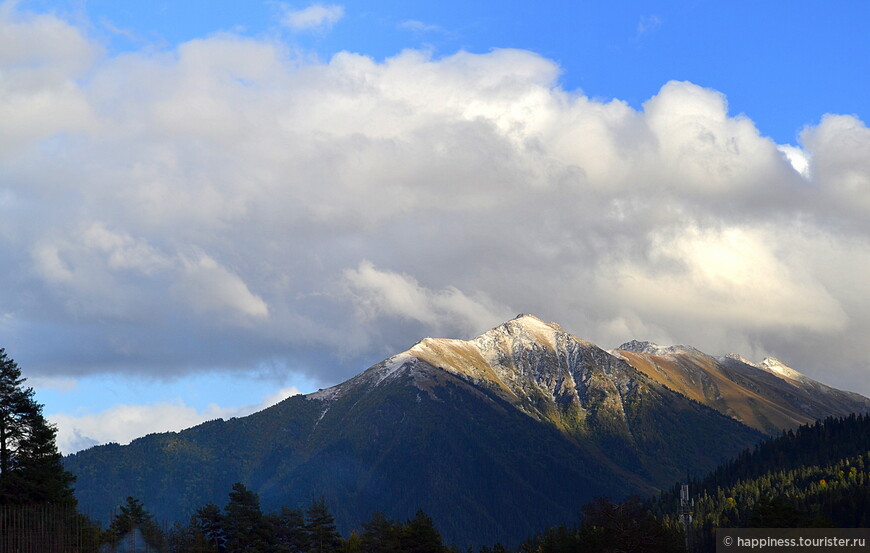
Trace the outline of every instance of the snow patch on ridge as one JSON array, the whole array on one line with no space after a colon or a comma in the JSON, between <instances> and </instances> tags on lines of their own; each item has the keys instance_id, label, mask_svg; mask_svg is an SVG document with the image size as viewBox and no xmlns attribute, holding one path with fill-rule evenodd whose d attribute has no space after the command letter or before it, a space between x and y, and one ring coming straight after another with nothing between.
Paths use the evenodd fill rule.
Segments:
<instances>
[{"instance_id":1,"label":"snow patch on ridge","mask_svg":"<svg viewBox=\"0 0 870 553\"><path fill-rule=\"evenodd\" d=\"M732 359L767 372L772 374L782 379L789 381L793 384L796 382L804 384L820 384L815 381L795 370L778 359L774 357L766 357L759 363L751 361L736 353L729 353L724 358Z\"/></svg>"},{"instance_id":2,"label":"snow patch on ridge","mask_svg":"<svg viewBox=\"0 0 870 553\"><path fill-rule=\"evenodd\" d=\"M805 383L811 380L801 373L793 369L774 357L766 357L756 366L779 376L804 383Z\"/></svg>"},{"instance_id":3,"label":"snow patch on ridge","mask_svg":"<svg viewBox=\"0 0 870 553\"><path fill-rule=\"evenodd\" d=\"M374 369L373 373L375 381L373 385L377 386L389 378L394 377L402 368L415 364L418 359L406 351L402 353L393 356L382 362L382 366Z\"/></svg>"},{"instance_id":4,"label":"snow patch on ridge","mask_svg":"<svg viewBox=\"0 0 870 553\"><path fill-rule=\"evenodd\" d=\"M556 349L556 334L564 332L558 324L554 323L547 323L533 315L521 314L514 319L502 326L511 326L520 328L536 342L543 345L547 345L552 349ZM498 327L493 330L497 330L502 327Z\"/></svg>"},{"instance_id":5,"label":"snow patch on ridge","mask_svg":"<svg viewBox=\"0 0 870 553\"><path fill-rule=\"evenodd\" d=\"M354 382L366 382L373 386L377 386L389 379L393 378L398 375L403 368L411 366L418 360L407 352L404 352L393 356L375 365L360 375L341 384L312 393L305 396L307 399L330 401L338 399L342 397L346 391L354 388Z\"/></svg>"},{"instance_id":6,"label":"snow patch on ridge","mask_svg":"<svg viewBox=\"0 0 870 553\"><path fill-rule=\"evenodd\" d=\"M692 346L679 345L661 346L651 341L644 341L632 340L621 345L615 349L635 353L640 353L656 355L670 355L683 353L686 354L704 354Z\"/></svg>"},{"instance_id":7,"label":"snow patch on ridge","mask_svg":"<svg viewBox=\"0 0 870 553\"><path fill-rule=\"evenodd\" d=\"M311 399L329 401L339 398L343 392L341 383L338 385L334 386L311 393L304 396L308 399Z\"/></svg>"}]
</instances>

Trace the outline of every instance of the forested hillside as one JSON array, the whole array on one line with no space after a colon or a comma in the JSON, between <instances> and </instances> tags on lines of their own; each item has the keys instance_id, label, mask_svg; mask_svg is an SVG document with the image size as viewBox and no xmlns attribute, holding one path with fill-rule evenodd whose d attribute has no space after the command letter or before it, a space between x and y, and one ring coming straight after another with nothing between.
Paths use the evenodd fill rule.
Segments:
<instances>
[{"instance_id":1,"label":"forested hillside","mask_svg":"<svg viewBox=\"0 0 870 553\"><path fill-rule=\"evenodd\" d=\"M665 387L595 345L564 332L559 326L524 314L471 340L426 339L337 386L304 396L296 396L245 418L212 421L180 432L146 436L126 445L98 446L65 458L66 467L78 477L76 498L99 518L130 495L144 501L158 519L185 520L202 505L218 502L233 483L240 482L259 495L264 509L299 508L320 496L330 502L339 531L347 534L379 510L396 520L407 520L421 508L431 517L447 542L463 546L499 542L517 543L545 526L575 521L581 505L603 495L618 500L633 493L646 496L671 484L686 468L706 472L764 437L762 433Z\"/></svg>"},{"instance_id":2,"label":"forested hillside","mask_svg":"<svg viewBox=\"0 0 870 553\"><path fill-rule=\"evenodd\" d=\"M700 480L690 482L690 489L695 502L692 539L700 551L713 551L713 529L720 527L863 527L870 525L870 492L867 485L870 480L870 415L852 415L844 418L830 418L783 433L780 437L759 444ZM651 501L651 509L668 527L678 528L679 486Z\"/></svg>"}]
</instances>

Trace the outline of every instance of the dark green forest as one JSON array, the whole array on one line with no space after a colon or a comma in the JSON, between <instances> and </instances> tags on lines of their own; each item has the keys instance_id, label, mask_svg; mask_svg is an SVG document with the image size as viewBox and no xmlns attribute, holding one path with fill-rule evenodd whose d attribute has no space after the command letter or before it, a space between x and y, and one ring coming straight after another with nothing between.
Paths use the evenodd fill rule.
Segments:
<instances>
[{"instance_id":1,"label":"dark green forest","mask_svg":"<svg viewBox=\"0 0 870 553\"><path fill-rule=\"evenodd\" d=\"M870 480L870 415L852 415L844 418L831 418L784 432L780 437L763 442L701 479L689 482L695 503L691 539L697 551L714 551L714 530L718 527L817 527L860 528L870 526L870 492L867 485ZM649 509L669 528L679 528L679 484L649 502Z\"/></svg>"},{"instance_id":2,"label":"dark green forest","mask_svg":"<svg viewBox=\"0 0 870 553\"><path fill-rule=\"evenodd\" d=\"M151 552L171 553L472 553L473 549L445 543L431 517L421 510L406 520L393 520L381 511L343 536L338 532L331 509L324 498L314 499L305 509L285 507L264 513L258 494L239 481L230 486L223 507L211 502L191 509L189 519L169 524L158 522L141 500L129 496L104 529L79 512L73 492L74 476L65 470L55 443L55 429L46 421L30 387L26 387L19 366L0 348L0 553L17 551L118 553L129 550L131 535ZM867 527L870 523L870 415L853 415L841 418L831 418L784 432L777 438L762 442L700 479L688 481L693 499L693 521L688 536L691 552L712 552L715 527ZM683 552L685 536L679 520L679 482L673 488L647 500L632 496L617 504L603 497L581 506L578 502L576 523L546 528L518 543L495 543L477 548L479 553Z\"/></svg>"},{"instance_id":3,"label":"dark green forest","mask_svg":"<svg viewBox=\"0 0 870 553\"><path fill-rule=\"evenodd\" d=\"M139 529L142 545L156 552L181 553L348 553L367 551L376 551L386 553L444 553L448 551L432 521L422 510L415 517L403 522L392 521L381 513L377 513L358 530L345 538L337 532L334 520L324 499L316 499L305 509L281 508L279 512L264 514L261 509L258 496L240 483L232 485L227 504L222 508L210 503L199 509L184 523L178 522L167 530L162 529L139 501L131 496L103 535L103 541L109 551L124 550L126 536L135 529Z\"/></svg>"}]
</instances>

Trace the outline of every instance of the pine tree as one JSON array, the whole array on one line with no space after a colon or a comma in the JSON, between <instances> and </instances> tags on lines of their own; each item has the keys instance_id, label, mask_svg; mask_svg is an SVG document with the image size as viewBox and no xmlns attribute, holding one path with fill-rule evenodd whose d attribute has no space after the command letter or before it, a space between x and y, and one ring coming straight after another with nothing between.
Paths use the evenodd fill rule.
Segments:
<instances>
[{"instance_id":1,"label":"pine tree","mask_svg":"<svg viewBox=\"0 0 870 553\"><path fill-rule=\"evenodd\" d=\"M225 551L226 537L224 530L224 516L217 505L210 503L197 510L191 518L190 524L196 553L221 553Z\"/></svg>"},{"instance_id":2,"label":"pine tree","mask_svg":"<svg viewBox=\"0 0 870 553\"><path fill-rule=\"evenodd\" d=\"M383 553L398 553L400 550L400 542L401 526L388 519L384 512L378 512L373 515L371 520L363 524L361 538L363 551Z\"/></svg>"},{"instance_id":3,"label":"pine tree","mask_svg":"<svg viewBox=\"0 0 870 553\"><path fill-rule=\"evenodd\" d=\"M122 540L132 532L139 532L145 542L150 548L160 551L165 551L168 546L166 537L158 525L153 519L153 515L145 509L141 501L133 497L127 497L126 504L119 507L119 513L115 515L106 533L105 541L109 543L113 551Z\"/></svg>"},{"instance_id":4,"label":"pine tree","mask_svg":"<svg viewBox=\"0 0 870 553\"><path fill-rule=\"evenodd\" d=\"M257 553L265 551L270 547L272 540L269 526L261 510L258 495L240 483L233 484L229 497L229 502L225 508L224 529L226 536L226 552L231 553Z\"/></svg>"},{"instance_id":5,"label":"pine tree","mask_svg":"<svg viewBox=\"0 0 870 553\"><path fill-rule=\"evenodd\" d=\"M312 503L306 512L306 528L309 538L308 551L311 553L335 553L339 550L340 542L340 536L337 532L333 516L330 514L324 498L320 498Z\"/></svg>"},{"instance_id":6,"label":"pine tree","mask_svg":"<svg viewBox=\"0 0 870 553\"><path fill-rule=\"evenodd\" d=\"M305 553L308 542L308 538L303 513L301 509L292 509L285 506L281 508L280 513L267 515L267 519L272 528L272 532L274 536L276 544L276 553Z\"/></svg>"},{"instance_id":7,"label":"pine tree","mask_svg":"<svg viewBox=\"0 0 870 553\"><path fill-rule=\"evenodd\" d=\"M15 361L8 357L4 349L0 348L0 505L46 503L63 503L75 504L72 487L74 477L64 469L55 443L56 429L46 421L42 413L42 406L35 401L33 388L24 387L25 379L21 377L21 371Z\"/></svg>"},{"instance_id":8,"label":"pine tree","mask_svg":"<svg viewBox=\"0 0 870 553\"><path fill-rule=\"evenodd\" d=\"M435 527L431 518L421 509L417 511L414 518L409 520L405 525L403 529L401 541L403 551L409 553L443 553L444 549L441 536Z\"/></svg>"}]
</instances>

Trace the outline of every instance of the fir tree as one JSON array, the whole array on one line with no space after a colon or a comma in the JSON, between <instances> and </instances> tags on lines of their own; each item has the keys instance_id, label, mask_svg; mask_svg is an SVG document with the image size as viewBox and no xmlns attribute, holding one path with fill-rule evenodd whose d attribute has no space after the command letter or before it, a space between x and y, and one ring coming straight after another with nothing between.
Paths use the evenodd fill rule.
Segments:
<instances>
[{"instance_id":1,"label":"fir tree","mask_svg":"<svg viewBox=\"0 0 870 553\"><path fill-rule=\"evenodd\" d=\"M217 505L209 503L195 512L191 519L192 534L196 553L223 553L226 548L226 536L224 530L224 517L220 509Z\"/></svg>"},{"instance_id":2,"label":"fir tree","mask_svg":"<svg viewBox=\"0 0 870 553\"><path fill-rule=\"evenodd\" d=\"M64 469L55 443L56 429L46 421L42 413L42 406L35 401L33 388L24 387L25 379L21 377L21 371L15 361L8 357L4 349L0 348L0 505L67 502L74 505L72 485L74 477Z\"/></svg>"},{"instance_id":3,"label":"fir tree","mask_svg":"<svg viewBox=\"0 0 870 553\"><path fill-rule=\"evenodd\" d=\"M783 497L774 497L766 496L759 499L748 519L748 527L753 528L798 528L810 526L810 521L808 516Z\"/></svg>"},{"instance_id":4,"label":"fir tree","mask_svg":"<svg viewBox=\"0 0 870 553\"><path fill-rule=\"evenodd\" d=\"M153 519L153 515L145 509L141 501L133 497L127 497L126 504L119 507L119 513L115 515L106 533L105 541L109 543L113 551L121 541L132 532L140 532L145 542L149 547L158 551L165 551L168 547L167 539L157 523Z\"/></svg>"},{"instance_id":5,"label":"fir tree","mask_svg":"<svg viewBox=\"0 0 870 553\"><path fill-rule=\"evenodd\" d=\"M267 515L267 520L271 526L276 545L276 553L305 553L308 542L308 539L303 512L299 509L292 509L285 506L281 508L280 513Z\"/></svg>"},{"instance_id":6,"label":"fir tree","mask_svg":"<svg viewBox=\"0 0 870 553\"><path fill-rule=\"evenodd\" d=\"M415 517L407 522L403 529L401 542L402 544L402 550L406 553L443 553L444 549L441 537L434 525L432 519L421 510L417 511Z\"/></svg>"},{"instance_id":7,"label":"fir tree","mask_svg":"<svg viewBox=\"0 0 870 553\"><path fill-rule=\"evenodd\" d=\"M309 539L308 550L311 553L336 553L339 549L341 541L340 536L336 530L334 519L329 511L324 498L320 498L313 502L306 512L306 528Z\"/></svg>"},{"instance_id":8,"label":"fir tree","mask_svg":"<svg viewBox=\"0 0 870 553\"><path fill-rule=\"evenodd\" d=\"M387 553L397 553L401 550L399 542L401 527L387 518L383 512L378 512L373 515L370 521L363 524L361 539L363 550L368 552Z\"/></svg>"},{"instance_id":9,"label":"fir tree","mask_svg":"<svg viewBox=\"0 0 870 553\"><path fill-rule=\"evenodd\" d=\"M271 545L272 539L269 526L260 508L259 499L257 494L249 490L240 482L232 485L232 490L229 495L229 502L225 508L225 514L223 527L226 534L226 553L258 553L266 550Z\"/></svg>"}]
</instances>

